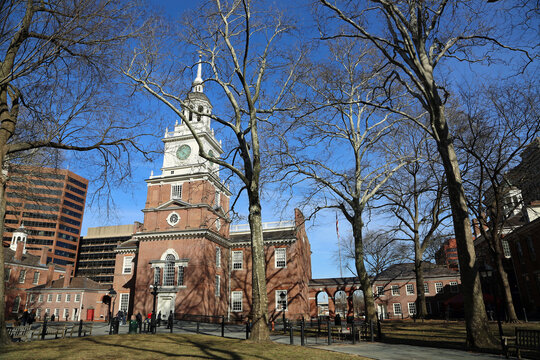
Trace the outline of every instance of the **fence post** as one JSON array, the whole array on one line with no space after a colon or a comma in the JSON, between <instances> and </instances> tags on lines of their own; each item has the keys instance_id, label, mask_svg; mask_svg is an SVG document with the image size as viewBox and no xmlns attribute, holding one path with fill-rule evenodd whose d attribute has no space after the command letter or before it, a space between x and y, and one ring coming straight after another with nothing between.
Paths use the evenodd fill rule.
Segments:
<instances>
[{"instance_id":1,"label":"fence post","mask_svg":"<svg viewBox=\"0 0 540 360\"><path fill-rule=\"evenodd\" d=\"M351 325L352 342L354 346L355 343L356 345L356 336L355 327L354 318Z\"/></svg>"},{"instance_id":2,"label":"fence post","mask_svg":"<svg viewBox=\"0 0 540 360\"><path fill-rule=\"evenodd\" d=\"M221 337L225 337L224 336L225 325L224 316L221 316Z\"/></svg>"},{"instance_id":3,"label":"fence post","mask_svg":"<svg viewBox=\"0 0 540 360\"><path fill-rule=\"evenodd\" d=\"M328 316L327 321L327 327L328 345L331 345L332 343L331 335L331 331L330 316Z\"/></svg>"},{"instance_id":4,"label":"fence post","mask_svg":"<svg viewBox=\"0 0 540 360\"><path fill-rule=\"evenodd\" d=\"M79 323L78 336L79 337L81 337L82 332L83 320L81 319Z\"/></svg>"},{"instance_id":5,"label":"fence post","mask_svg":"<svg viewBox=\"0 0 540 360\"><path fill-rule=\"evenodd\" d=\"M42 332L41 337L42 340L44 340L47 330L46 331L47 325L47 317L45 316L43 324Z\"/></svg>"},{"instance_id":6,"label":"fence post","mask_svg":"<svg viewBox=\"0 0 540 360\"><path fill-rule=\"evenodd\" d=\"M304 335L305 337L305 320L302 316L301 323L301 346L304 346L305 344Z\"/></svg>"},{"instance_id":7,"label":"fence post","mask_svg":"<svg viewBox=\"0 0 540 360\"><path fill-rule=\"evenodd\" d=\"M287 320L285 316L285 313L283 312L282 320L283 322L283 331L285 335L286 333L286 328L287 330L286 326Z\"/></svg>"},{"instance_id":8,"label":"fence post","mask_svg":"<svg viewBox=\"0 0 540 360\"><path fill-rule=\"evenodd\" d=\"M199 328L200 324L198 320L196 323L196 333L199 334Z\"/></svg>"},{"instance_id":9,"label":"fence post","mask_svg":"<svg viewBox=\"0 0 540 360\"><path fill-rule=\"evenodd\" d=\"M289 328L290 342L291 345L294 345L293 328L292 320L289 324Z\"/></svg>"},{"instance_id":10,"label":"fence post","mask_svg":"<svg viewBox=\"0 0 540 360\"><path fill-rule=\"evenodd\" d=\"M317 318L318 324L318 329L317 336L320 336L321 328L321 318L319 317Z\"/></svg>"},{"instance_id":11,"label":"fence post","mask_svg":"<svg viewBox=\"0 0 540 360\"><path fill-rule=\"evenodd\" d=\"M249 339L250 329L250 325L248 320L246 323L246 340Z\"/></svg>"}]
</instances>

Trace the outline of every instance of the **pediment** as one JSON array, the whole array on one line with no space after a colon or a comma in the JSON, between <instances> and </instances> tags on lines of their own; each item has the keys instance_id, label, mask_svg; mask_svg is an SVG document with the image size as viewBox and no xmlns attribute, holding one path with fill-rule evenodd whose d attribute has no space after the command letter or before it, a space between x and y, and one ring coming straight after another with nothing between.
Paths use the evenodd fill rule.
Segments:
<instances>
[{"instance_id":1,"label":"pediment","mask_svg":"<svg viewBox=\"0 0 540 360\"><path fill-rule=\"evenodd\" d=\"M157 210L165 210L169 208L171 209L175 209L187 207L189 206L189 204L181 200L177 199L172 199L154 208Z\"/></svg>"}]
</instances>

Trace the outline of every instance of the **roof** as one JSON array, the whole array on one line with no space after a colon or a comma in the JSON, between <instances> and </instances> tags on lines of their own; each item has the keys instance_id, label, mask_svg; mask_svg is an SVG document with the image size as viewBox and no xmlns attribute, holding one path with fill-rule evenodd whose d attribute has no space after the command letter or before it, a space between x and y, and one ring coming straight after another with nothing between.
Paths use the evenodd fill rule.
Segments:
<instances>
[{"instance_id":1,"label":"roof","mask_svg":"<svg viewBox=\"0 0 540 360\"><path fill-rule=\"evenodd\" d=\"M279 230L273 231L263 230L263 241L288 240L295 240L296 238L295 229L287 229L285 230ZM251 239L251 232L234 233L230 232L230 243L238 243L249 242Z\"/></svg>"},{"instance_id":2,"label":"roof","mask_svg":"<svg viewBox=\"0 0 540 360\"><path fill-rule=\"evenodd\" d=\"M84 277L75 277L71 279L70 284L66 287L64 287L64 278L62 278L55 280L49 285L45 284L34 287L27 290L32 291L50 289L73 289L96 290L108 290L109 286L107 285L101 284L91 279Z\"/></svg>"},{"instance_id":3,"label":"roof","mask_svg":"<svg viewBox=\"0 0 540 360\"><path fill-rule=\"evenodd\" d=\"M401 264L395 264L383 271L374 278L373 281L406 279L415 279L414 263L403 263ZM423 274L424 278L443 277L455 277L459 276L459 272L452 270L445 266L431 263L423 263Z\"/></svg>"},{"instance_id":4,"label":"roof","mask_svg":"<svg viewBox=\"0 0 540 360\"><path fill-rule=\"evenodd\" d=\"M13 264L37 267L47 268L47 264L40 264L40 256L29 254L30 253L22 254L21 260L14 260L15 253L16 252L8 247L4 247L4 263L8 264ZM53 265L55 266L55 270L60 271L64 271L64 268L57 265Z\"/></svg>"},{"instance_id":5,"label":"roof","mask_svg":"<svg viewBox=\"0 0 540 360\"><path fill-rule=\"evenodd\" d=\"M208 102L210 105L210 102L208 98L204 93L198 92L191 92L187 94L187 99L190 100L200 100Z\"/></svg>"}]
</instances>

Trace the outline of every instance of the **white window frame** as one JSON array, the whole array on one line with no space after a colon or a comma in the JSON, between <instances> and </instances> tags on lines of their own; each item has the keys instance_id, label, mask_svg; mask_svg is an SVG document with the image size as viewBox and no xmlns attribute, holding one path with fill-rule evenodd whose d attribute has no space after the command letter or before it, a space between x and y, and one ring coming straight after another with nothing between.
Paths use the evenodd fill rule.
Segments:
<instances>
[{"instance_id":1,"label":"white window frame","mask_svg":"<svg viewBox=\"0 0 540 360\"><path fill-rule=\"evenodd\" d=\"M220 192L216 189L214 202L215 202L214 206L215 208L219 208L220 206Z\"/></svg>"},{"instance_id":2,"label":"white window frame","mask_svg":"<svg viewBox=\"0 0 540 360\"><path fill-rule=\"evenodd\" d=\"M65 298L65 302L71 302L71 294L67 293L69 294L66 294Z\"/></svg>"},{"instance_id":3,"label":"white window frame","mask_svg":"<svg viewBox=\"0 0 540 360\"><path fill-rule=\"evenodd\" d=\"M442 293L444 289L443 283L441 282L436 282L435 285L436 294Z\"/></svg>"},{"instance_id":4,"label":"white window frame","mask_svg":"<svg viewBox=\"0 0 540 360\"><path fill-rule=\"evenodd\" d=\"M171 187L171 195L170 199L174 200L180 200L182 199L183 183L178 183L176 184L172 184Z\"/></svg>"},{"instance_id":5,"label":"white window frame","mask_svg":"<svg viewBox=\"0 0 540 360\"><path fill-rule=\"evenodd\" d=\"M429 294L429 284L430 283L426 282L424 284L424 294Z\"/></svg>"},{"instance_id":6,"label":"white window frame","mask_svg":"<svg viewBox=\"0 0 540 360\"><path fill-rule=\"evenodd\" d=\"M219 268L221 267L221 249L220 247L216 247L216 267Z\"/></svg>"},{"instance_id":7,"label":"white window frame","mask_svg":"<svg viewBox=\"0 0 540 360\"><path fill-rule=\"evenodd\" d=\"M62 294L60 293L58 294L57 294L56 298L56 302L61 302L62 300Z\"/></svg>"},{"instance_id":8,"label":"white window frame","mask_svg":"<svg viewBox=\"0 0 540 360\"><path fill-rule=\"evenodd\" d=\"M381 296L383 296L385 292L384 287L385 286L376 286L376 295Z\"/></svg>"},{"instance_id":9,"label":"white window frame","mask_svg":"<svg viewBox=\"0 0 540 360\"><path fill-rule=\"evenodd\" d=\"M507 258L511 258L511 250L508 241L503 239L504 240L501 240L502 245L503 253L506 259Z\"/></svg>"},{"instance_id":10,"label":"white window frame","mask_svg":"<svg viewBox=\"0 0 540 360\"><path fill-rule=\"evenodd\" d=\"M39 271L35 271L33 276L33 280L32 284L37 284L39 283L40 273Z\"/></svg>"},{"instance_id":11,"label":"white window frame","mask_svg":"<svg viewBox=\"0 0 540 360\"><path fill-rule=\"evenodd\" d=\"M275 268L286 268L287 260L286 252L286 248L275 248L274 254L275 262Z\"/></svg>"},{"instance_id":12,"label":"white window frame","mask_svg":"<svg viewBox=\"0 0 540 360\"><path fill-rule=\"evenodd\" d=\"M185 267L183 266L178 266L177 283L177 285L182 287L185 286Z\"/></svg>"},{"instance_id":13,"label":"white window frame","mask_svg":"<svg viewBox=\"0 0 540 360\"><path fill-rule=\"evenodd\" d=\"M67 318L69 315L69 308L64 308L64 312L63 316L64 314L63 318L66 319L67 319Z\"/></svg>"},{"instance_id":14,"label":"white window frame","mask_svg":"<svg viewBox=\"0 0 540 360\"><path fill-rule=\"evenodd\" d=\"M57 321L59 321L59 315L60 311L59 313L59 308L55 308L54 310L54 314Z\"/></svg>"},{"instance_id":15,"label":"white window frame","mask_svg":"<svg viewBox=\"0 0 540 360\"><path fill-rule=\"evenodd\" d=\"M399 285L391 285L391 290L392 296L400 296L400 290Z\"/></svg>"},{"instance_id":16,"label":"white window frame","mask_svg":"<svg viewBox=\"0 0 540 360\"><path fill-rule=\"evenodd\" d=\"M450 287L450 292L453 293L458 293L458 282L456 281L452 281L449 283Z\"/></svg>"},{"instance_id":17,"label":"white window frame","mask_svg":"<svg viewBox=\"0 0 540 360\"><path fill-rule=\"evenodd\" d=\"M29 300L31 303L35 301L35 294L31 293L33 294L30 294Z\"/></svg>"},{"instance_id":18,"label":"white window frame","mask_svg":"<svg viewBox=\"0 0 540 360\"><path fill-rule=\"evenodd\" d=\"M22 269L23 270L20 270L18 281L20 283L24 283L26 279L26 270Z\"/></svg>"},{"instance_id":19,"label":"white window frame","mask_svg":"<svg viewBox=\"0 0 540 360\"><path fill-rule=\"evenodd\" d=\"M276 290L275 293L275 303L276 311L283 311L287 312L288 310L288 291L286 290ZM283 301L281 301L281 294L284 294L285 296L284 304L283 305Z\"/></svg>"},{"instance_id":20,"label":"white window frame","mask_svg":"<svg viewBox=\"0 0 540 360\"><path fill-rule=\"evenodd\" d=\"M414 302L408 302L408 311L409 315L416 315L416 303Z\"/></svg>"},{"instance_id":21,"label":"white window frame","mask_svg":"<svg viewBox=\"0 0 540 360\"><path fill-rule=\"evenodd\" d=\"M43 294L39 294L38 298L38 302L42 303L44 300L44 296Z\"/></svg>"},{"instance_id":22,"label":"white window frame","mask_svg":"<svg viewBox=\"0 0 540 360\"><path fill-rule=\"evenodd\" d=\"M231 311L234 312L242 312L243 310L243 292L241 291L235 291L231 292Z\"/></svg>"},{"instance_id":23,"label":"white window frame","mask_svg":"<svg viewBox=\"0 0 540 360\"><path fill-rule=\"evenodd\" d=\"M122 274L132 274L133 262L133 256L125 256L123 259Z\"/></svg>"},{"instance_id":24,"label":"white window frame","mask_svg":"<svg viewBox=\"0 0 540 360\"><path fill-rule=\"evenodd\" d=\"M129 293L121 293L120 296L119 306L119 310L121 310L127 312L129 308Z\"/></svg>"},{"instance_id":25,"label":"white window frame","mask_svg":"<svg viewBox=\"0 0 540 360\"><path fill-rule=\"evenodd\" d=\"M81 296L81 294L75 294L75 302L80 302Z\"/></svg>"},{"instance_id":26,"label":"white window frame","mask_svg":"<svg viewBox=\"0 0 540 360\"><path fill-rule=\"evenodd\" d=\"M406 284L406 295L414 295L414 285L412 284Z\"/></svg>"},{"instance_id":27,"label":"white window frame","mask_svg":"<svg viewBox=\"0 0 540 360\"><path fill-rule=\"evenodd\" d=\"M176 257L172 254L168 254L166 257L164 269L163 274L163 286L174 286L175 280L175 263Z\"/></svg>"},{"instance_id":28,"label":"white window frame","mask_svg":"<svg viewBox=\"0 0 540 360\"><path fill-rule=\"evenodd\" d=\"M53 294L47 294L47 302L52 302L53 298Z\"/></svg>"},{"instance_id":29,"label":"white window frame","mask_svg":"<svg viewBox=\"0 0 540 360\"><path fill-rule=\"evenodd\" d=\"M235 270L242 270L243 268L243 251L241 250L234 250L236 251L232 251L232 269Z\"/></svg>"},{"instance_id":30,"label":"white window frame","mask_svg":"<svg viewBox=\"0 0 540 360\"><path fill-rule=\"evenodd\" d=\"M215 278L215 294L213 294L217 297L220 297L221 286L220 279L220 275L216 275Z\"/></svg>"},{"instance_id":31,"label":"white window frame","mask_svg":"<svg viewBox=\"0 0 540 360\"><path fill-rule=\"evenodd\" d=\"M48 316L50 315L50 308L46 308L45 311L45 315Z\"/></svg>"},{"instance_id":32,"label":"white window frame","mask_svg":"<svg viewBox=\"0 0 540 360\"><path fill-rule=\"evenodd\" d=\"M393 309L394 315L402 315L402 310L401 303L393 303Z\"/></svg>"},{"instance_id":33,"label":"white window frame","mask_svg":"<svg viewBox=\"0 0 540 360\"><path fill-rule=\"evenodd\" d=\"M161 283L161 268L159 267L155 267L154 270L153 284L156 284L156 282L159 286Z\"/></svg>"},{"instance_id":34,"label":"white window frame","mask_svg":"<svg viewBox=\"0 0 540 360\"><path fill-rule=\"evenodd\" d=\"M18 313L20 308L21 302L21 298L20 296L16 296L13 301L12 308L12 313Z\"/></svg>"},{"instance_id":35,"label":"white window frame","mask_svg":"<svg viewBox=\"0 0 540 360\"><path fill-rule=\"evenodd\" d=\"M41 316L42 310L41 308L37 308L36 311L36 317L39 319Z\"/></svg>"}]
</instances>

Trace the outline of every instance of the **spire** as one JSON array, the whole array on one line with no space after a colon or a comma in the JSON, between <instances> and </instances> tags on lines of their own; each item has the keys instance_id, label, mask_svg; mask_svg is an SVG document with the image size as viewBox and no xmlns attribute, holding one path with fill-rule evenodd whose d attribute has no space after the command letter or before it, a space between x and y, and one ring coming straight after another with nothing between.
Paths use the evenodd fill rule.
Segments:
<instances>
[{"instance_id":1,"label":"spire","mask_svg":"<svg viewBox=\"0 0 540 360\"><path fill-rule=\"evenodd\" d=\"M202 93L203 92L203 88L202 83L203 83L202 74L202 54L199 54L199 60L197 68L197 75L194 81L193 80L192 91L194 92L198 92Z\"/></svg>"}]
</instances>

